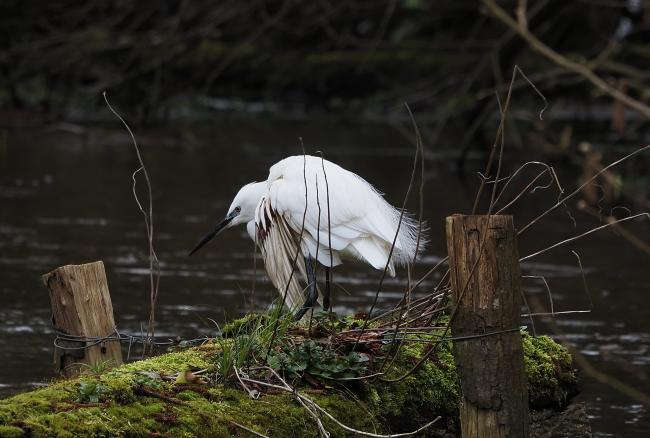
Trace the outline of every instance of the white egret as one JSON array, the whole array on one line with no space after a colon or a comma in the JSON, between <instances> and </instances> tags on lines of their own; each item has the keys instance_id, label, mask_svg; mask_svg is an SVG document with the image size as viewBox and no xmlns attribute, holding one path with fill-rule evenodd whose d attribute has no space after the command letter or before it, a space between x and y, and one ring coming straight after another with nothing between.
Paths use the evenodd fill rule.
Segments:
<instances>
[{"instance_id":1,"label":"white egret","mask_svg":"<svg viewBox=\"0 0 650 438\"><path fill-rule=\"evenodd\" d=\"M357 175L329 161L314 156L300 155L286 158L271 166L267 181L247 184L240 189L233 201L224 220L219 223L212 232L205 236L189 254L194 253L224 229L246 223L248 233L260 248L267 273L281 296L285 296L288 307L296 312L296 319L300 319L318 300L315 269L315 262L325 267L326 284L324 307L329 308L330 267L337 266L346 258L359 259L380 270L386 267L390 275L395 276L395 267L412 261L418 246L422 247L424 240L422 234L419 238L418 222L407 214L401 215L399 210L389 204L373 186ZM297 271L307 281L305 294L297 279Z\"/></svg>"}]
</instances>

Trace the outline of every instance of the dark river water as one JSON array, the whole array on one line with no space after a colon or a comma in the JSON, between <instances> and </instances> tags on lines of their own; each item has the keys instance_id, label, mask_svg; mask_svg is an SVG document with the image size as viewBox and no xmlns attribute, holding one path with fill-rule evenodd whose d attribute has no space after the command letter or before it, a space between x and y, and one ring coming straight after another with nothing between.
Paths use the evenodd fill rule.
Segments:
<instances>
[{"instance_id":1,"label":"dark river water","mask_svg":"<svg viewBox=\"0 0 650 438\"><path fill-rule=\"evenodd\" d=\"M39 276L61 265L104 260L117 323L121 331L139 332L148 314L147 246L143 222L132 195L131 175L138 165L129 138L116 123L108 127L94 126L72 134L66 126L0 130L0 364L0 396L6 396L44 384L53 377L49 298ZM253 272L252 245L243 228L228 231L190 259L186 254L201 236L224 216L234 194L246 182L266 179L269 166L285 156L301 153L296 138L303 137L307 152L324 151L326 157L357 173L375 185L394 204L400 204L408 184L412 160L411 142L391 127L374 124L348 124L331 121L272 122L223 120L212 123L182 124L135 130L154 186L155 246L162 265L157 334L190 338L215 334L217 324L248 311ZM648 256L606 230L533 259L523 265L525 275L544 275L550 286L555 311L592 309L592 312L556 316L551 323L541 317L534 319L537 333L552 335L575 348L597 370L647 394L650 390L650 261ZM427 165L424 215L429 224L431 243L414 271L420 274L445 255L444 217L452 213L469 211L478 182L473 173L462 181L452 170L450 154L432 153ZM596 436L650 436L650 413L639 401L583 373L581 400L586 400ZM366 309L375 291L379 273L363 265L347 265L335 271L334 303L336 312L351 312ZM593 218L574 212L576 226L563 210L540 222L519 238L521 256L598 225ZM553 203L556 195L539 190L511 210L519 227ZM550 310L548 293L541 281L523 279L524 291L534 312ZM396 301L405 282L403 273L385 283L379 306L387 307ZM262 270L257 270L255 305L266 307L275 296ZM588 291L584 288L580 269L571 250L579 251L586 274ZM648 240L648 223L631 224L629 228ZM566 186L574 187L578 178L567 169L564 173ZM452 152L453 145L442 145Z\"/></svg>"}]
</instances>

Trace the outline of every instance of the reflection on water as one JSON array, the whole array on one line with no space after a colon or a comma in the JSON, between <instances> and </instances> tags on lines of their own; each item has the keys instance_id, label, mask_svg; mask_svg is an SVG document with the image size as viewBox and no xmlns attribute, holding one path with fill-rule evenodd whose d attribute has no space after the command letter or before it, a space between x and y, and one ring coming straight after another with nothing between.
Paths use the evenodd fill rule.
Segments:
<instances>
[{"instance_id":1,"label":"reflection on water","mask_svg":"<svg viewBox=\"0 0 650 438\"><path fill-rule=\"evenodd\" d=\"M139 332L147 314L148 286L146 235L131 192L131 173L138 167L128 137L121 131L93 127L80 136L33 129L7 132L5 145L0 148L0 290L3 306L0 310L0 396L39 386L52 377L52 335L48 297L39 276L60 265L104 259L118 327L123 331ZM155 243L163 267L158 313L158 335L191 338L214 334L214 323L242 314L249 308L252 277L256 273L255 306L264 308L275 296L262 270L253 268L252 245L243 228L224 233L200 253L190 258L186 254L200 236L221 218L238 188L248 181L265 179L269 166L285 156L297 153L296 137L303 136L308 151L324 150L326 157L360 174L381 189L392 203L399 204L409 178L412 150L408 142L390 128L376 125L345 126L331 122L219 122L137 132L154 187ZM595 308L592 313L565 315L555 318L557 337L575 347L599 369L643 391L649 391L650 338L648 300L648 258L606 232L523 264L525 275L543 275L548 281L555 311ZM449 213L469 211L477 180L459 181L451 171L443 152L428 164L424 212L431 229L432 242L414 271L421 274L445 255L444 218ZM625 430L625 436L643 436L650 427L650 416L639 403L585 376L581 398L586 399L597 436L614 436ZM347 265L335 270L334 302L337 313L363 310L374 296L379 273L361 265ZM527 231L519 240L522 256L593 226L592 219L577 215L578 229L561 211ZM555 196L538 191L514 210L516 222L521 225L555 200ZM525 279L523 283L528 302L536 313L550 311L549 291L539 280ZM402 277L386 280L379 306L387 307L398 300L406 280ZM581 272L570 249L580 251L588 282L588 291L583 287ZM543 319L537 318L534 325L538 333L553 333ZM439 278L434 276L423 283L419 293L426 293Z\"/></svg>"}]
</instances>

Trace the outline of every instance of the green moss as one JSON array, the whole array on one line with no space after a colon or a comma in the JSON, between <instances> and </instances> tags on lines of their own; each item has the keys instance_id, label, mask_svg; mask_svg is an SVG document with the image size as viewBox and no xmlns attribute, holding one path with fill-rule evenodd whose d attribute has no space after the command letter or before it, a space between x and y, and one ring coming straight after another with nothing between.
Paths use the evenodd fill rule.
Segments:
<instances>
[{"instance_id":1,"label":"green moss","mask_svg":"<svg viewBox=\"0 0 650 438\"><path fill-rule=\"evenodd\" d=\"M24 436L24 433L22 429L17 427L13 426L0 425L0 437L7 438L16 438Z\"/></svg>"},{"instance_id":2,"label":"green moss","mask_svg":"<svg viewBox=\"0 0 650 438\"><path fill-rule=\"evenodd\" d=\"M371 395L368 400L376 411L390 423L400 425L400 429L391 431L396 432L413 429L434 418L438 415L446 417L455 416L459 397L459 386L457 380L453 358L447 345L443 343L438 351L422 364L415 372L396 382L381 382L371 387ZM402 346L401 352L386 375L386 380L394 380L402 377L408 373L424 354L423 347L416 344Z\"/></svg>"},{"instance_id":3,"label":"green moss","mask_svg":"<svg viewBox=\"0 0 650 438\"><path fill-rule=\"evenodd\" d=\"M209 343L204 345L124 365L96 376L85 375L80 378L54 382L46 387L0 401L0 436L20 436L24 433L34 437L113 436L119 435L140 436L156 433L171 437L209 437L250 436L237 423L268 436L319 436L312 417L287 393L266 393L254 401L231 380L210 378L208 384L176 384L174 374L188 370L206 369L205 376L215 376L224 350L219 344ZM404 343L396 359L382 370L386 373L376 381L353 381L343 385L327 380L323 381L327 390L311 394L304 382L294 381L301 390L343 423L357 429L382 433L394 433L412 430L439 415L452 420L457 416L459 389L450 343L443 343L415 372L396 382L381 381L403 377L418 361L429 346L419 343ZM575 387L576 378L568 352L546 336L535 338L523 334L525 363L532 406L562 405ZM97 399L79 398L79 392L83 382L86 388L92 383L102 387ZM331 421L324 418L325 427L336 437L350 435ZM234 323L233 333L240 333L251 322L250 318ZM367 371L377 370L383 359L377 355ZM293 343L304 342L303 335L294 335Z\"/></svg>"},{"instance_id":4,"label":"green moss","mask_svg":"<svg viewBox=\"0 0 650 438\"><path fill-rule=\"evenodd\" d=\"M522 338L523 343L525 368L528 379L528 386L530 403L532 407L562 406L566 403L567 399L577 391L577 377L569 351L546 336L533 337L525 333Z\"/></svg>"}]
</instances>

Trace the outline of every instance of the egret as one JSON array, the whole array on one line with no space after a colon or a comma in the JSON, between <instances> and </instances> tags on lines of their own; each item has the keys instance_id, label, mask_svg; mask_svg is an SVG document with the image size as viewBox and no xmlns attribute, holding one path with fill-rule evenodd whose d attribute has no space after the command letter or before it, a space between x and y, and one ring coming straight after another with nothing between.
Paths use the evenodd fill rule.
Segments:
<instances>
[{"instance_id":1,"label":"egret","mask_svg":"<svg viewBox=\"0 0 650 438\"><path fill-rule=\"evenodd\" d=\"M316 279L316 263L324 266L326 285L323 301L324 309L329 309L330 282L330 268L340 265L345 259L359 259L379 270L385 269L393 277L396 267L411 262L425 240L417 220L389 204L372 185L359 176L321 157L299 155L286 158L271 166L267 181L249 183L241 188L230 205L227 215L209 234L202 238L189 255L192 255L223 230L245 223L249 235L260 249L268 276L298 320L319 301ZM308 284L304 291L297 280L296 269Z\"/></svg>"}]
</instances>

